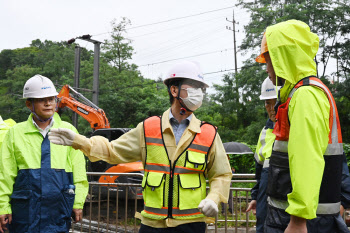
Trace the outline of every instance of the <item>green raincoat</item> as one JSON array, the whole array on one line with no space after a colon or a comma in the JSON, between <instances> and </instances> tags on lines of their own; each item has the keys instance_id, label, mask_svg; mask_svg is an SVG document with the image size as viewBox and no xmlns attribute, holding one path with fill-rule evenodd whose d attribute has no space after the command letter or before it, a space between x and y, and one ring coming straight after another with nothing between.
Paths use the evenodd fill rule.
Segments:
<instances>
[{"instance_id":1,"label":"green raincoat","mask_svg":"<svg viewBox=\"0 0 350 233\"><path fill-rule=\"evenodd\" d=\"M295 92L289 104L288 113L290 124L289 140L288 149L290 173L292 186L292 192L288 194L288 207L285 211L291 215L309 219L316 218L316 211L318 204L319 192L321 184L325 162L323 156L328 144L330 107L328 99L324 92L319 88L311 86L304 86ZM319 42L318 36L310 31L309 27L305 23L295 20L291 20L268 27L266 31L266 36L268 48L271 59L276 75L286 80L284 85L280 91L280 97L282 102L286 101L291 90L298 81L309 76L316 76L316 66L314 58L318 50Z\"/></svg>"}]
</instances>

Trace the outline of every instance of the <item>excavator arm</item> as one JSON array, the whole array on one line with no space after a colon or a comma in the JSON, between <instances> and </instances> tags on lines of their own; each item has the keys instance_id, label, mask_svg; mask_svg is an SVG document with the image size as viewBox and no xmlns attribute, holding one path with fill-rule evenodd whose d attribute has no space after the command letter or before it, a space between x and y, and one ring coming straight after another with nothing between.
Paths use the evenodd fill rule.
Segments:
<instances>
[{"instance_id":1,"label":"excavator arm","mask_svg":"<svg viewBox=\"0 0 350 233\"><path fill-rule=\"evenodd\" d=\"M105 128L110 128L110 125L104 111L89 100L81 94L68 85L64 85L59 93L57 97L58 99L58 109L66 107L77 113L90 123L91 128L94 130ZM81 99L84 103L80 102L73 97L70 93L72 92Z\"/></svg>"}]
</instances>

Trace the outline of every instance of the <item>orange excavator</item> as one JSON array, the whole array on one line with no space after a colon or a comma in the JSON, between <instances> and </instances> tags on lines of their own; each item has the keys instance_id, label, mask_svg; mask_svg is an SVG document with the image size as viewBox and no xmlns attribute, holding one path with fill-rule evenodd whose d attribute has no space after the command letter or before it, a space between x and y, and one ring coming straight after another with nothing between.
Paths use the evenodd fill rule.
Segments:
<instances>
[{"instance_id":1,"label":"orange excavator","mask_svg":"<svg viewBox=\"0 0 350 233\"><path fill-rule=\"evenodd\" d=\"M104 111L93 103L91 101L68 85L64 85L59 93L57 97L58 99L58 109L63 109L61 108L67 107L81 116L90 123L92 129L95 130L103 128L110 128L109 122ZM81 99L84 103L78 101L73 97L74 94L77 98ZM73 95L71 93L69 92L73 92Z\"/></svg>"},{"instance_id":2,"label":"orange excavator","mask_svg":"<svg viewBox=\"0 0 350 233\"><path fill-rule=\"evenodd\" d=\"M68 85L64 85L58 95L58 105L57 112L64 108L67 108L78 114L88 121L93 131L91 135L92 136L100 135L105 137L110 141L114 140L130 130L129 128L110 128L109 122L103 109L101 109L80 93ZM88 162L88 171L93 172L120 173L143 173L143 167L142 162L136 162L114 165L109 164L103 161ZM98 180L99 183L141 183L141 177L117 176L101 176ZM142 194L140 189L136 189L133 187L129 187L129 193L138 199L142 199ZM96 177L92 177L92 180L96 181ZM125 193L125 190L121 189L120 191Z\"/></svg>"}]
</instances>

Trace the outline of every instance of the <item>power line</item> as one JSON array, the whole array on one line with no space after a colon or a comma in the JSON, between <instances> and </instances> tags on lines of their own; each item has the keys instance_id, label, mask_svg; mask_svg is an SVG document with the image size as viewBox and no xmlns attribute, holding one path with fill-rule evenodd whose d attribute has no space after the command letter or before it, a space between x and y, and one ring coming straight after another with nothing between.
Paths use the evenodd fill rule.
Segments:
<instances>
[{"instance_id":1,"label":"power line","mask_svg":"<svg viewBox=\"0 0 350 233\"><path fill-rule=\"evenodd\" d=\"M140 65L139 66L139 67L144 66L148 66L158 64L164 63L172 61L184 59L200 56L216 53L220 52L224 52L229 50L233 50L233 48L228 48L230 49L227 49L215 51L199 54L185 57L177 58L161 61L148 64Z\"/></svg>"},{"instance_id":2,"label":"power line","mask_svg":"<svg viewBox=\"0 0 350 233\"><path fill-rule=\"evenodd\" d=\"M182 19L198 16L205 14L211 13L228 9L235 7L233 6L229 6L231 7L227 7L214 10L203 12L196 14L194 14L186 16L170 19L168 20L160 21L152 23L141 25L133 27L127 28L127 30L130 30L143 27L146 27L159 24L165 23ZM110 31L108 32L106 32L98 34L92 35L94 36L98 36L110 33Z\"/></svg>"}]
</instances>

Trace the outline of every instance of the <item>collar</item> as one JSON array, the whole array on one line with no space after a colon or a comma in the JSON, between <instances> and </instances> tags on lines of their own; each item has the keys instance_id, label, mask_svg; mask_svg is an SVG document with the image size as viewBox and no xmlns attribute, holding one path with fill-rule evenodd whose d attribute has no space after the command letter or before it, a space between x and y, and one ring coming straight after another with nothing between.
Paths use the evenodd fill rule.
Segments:
<instances>
[{"instance_id":1,"label":"collar","mask_svg":"<svg viewBox=\"0 0 350 233\"><path fill-rule=\"evenodd\" d=\"M26 127L24 129L24 133L29 133L40 132L37 127L33 124L33 114L31 113L28 118L26 122ZM52 119L52 128L58 128L59 124L60 126L61 119L59 115L55 111L54 116Z\"/></svg>"},{"instance_id":2,"label":"collar","mask_svg":"<svg viewBox=\"0 0 350 233\"><path fill-rule=\"evenodd\" d=\"M191 116L190 123L188 127L188 131L189 130L195 133L200 133L201 131L200 127L201 125L201 121L195 117L194 113L192 113L187 119ZM170 120L171 108L168 109L168 110L163 113L162 118L162 131L165 132L165 130L169 129L173 129L172 128L170 124Z\"/></svg>"},{"instance_id":3,"label":"collar","mask_svg":"<svg viewBox=\"0 0 350 233\"><path fill-rule=\"evenodd\" d=\"M175 119L177 121L173 115L171 111L171 107L169 113L169 122L172 118ZM190 123L192 118L193 113L189 115L185 120L188 120ZM180 124L181 124L181 122L177 122Z\"/></svg>"},{"instance_id":4,"label":"collar","mask_svg":"<svg viewBox=\"0 0 350 233\"><path fill-rule=\"evenodd\" d=\"M51 129L54 123L54 118L52 118L50 123L49 124L45 129L41 129L37 124L33 118L32 117L32 121L34 125L39 131L39 132L43 134L43 132L46 132L45 135L46 135L47 131Z\"/></svg>"}]
</instances>

